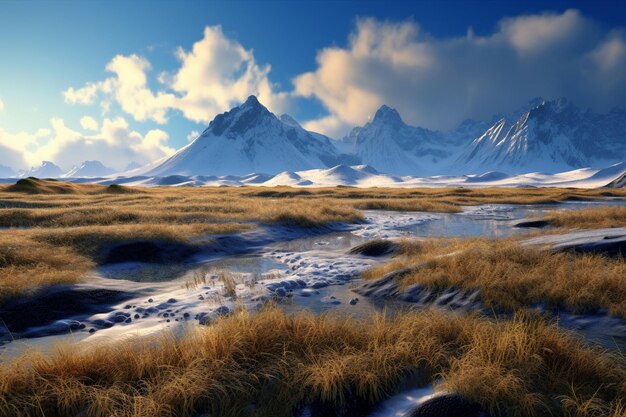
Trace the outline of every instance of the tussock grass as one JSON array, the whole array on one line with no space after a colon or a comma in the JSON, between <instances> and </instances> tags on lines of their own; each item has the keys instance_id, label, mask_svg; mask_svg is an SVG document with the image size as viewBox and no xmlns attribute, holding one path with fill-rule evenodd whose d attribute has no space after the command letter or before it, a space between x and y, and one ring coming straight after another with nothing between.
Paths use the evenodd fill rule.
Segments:
<instances>
[{"instance_id":1,"label":"tussock grass","mask_svg":"<svg viewBox=\"0 0 626 417\"><path fill-rule=\"evenodd\" d=\"M224 296L229 297L236 298L237 293L236 292L238 280L238 275L228 271L218 271L218 278L221 283L222 282L224 289Z\"/></svg>"},{"instance_id":2,"label":"tussock grass","mask_svg":"<svg viewBox=\"0 0 626 417\"><path fill-rule=\"evenodd\" d=\"M29 177L18 180L15 184L6 187L7 192L34 194L69 194L99 191L101 187L89 184L78 184L51 179L41 179L33 177Z\"/></svg>"},{"instance_id":3,"label":"tussock grass","mask_svg":"<svg viewBox=\"0 0 626 417\"><path fill-rule=\"evenodd\" d=\"M578 210L558 211L554 211L548 214L545 218L550 224L556 227L571 228L601 228L622 227L626 226L626 206L615 206L613 207L597 207Z\"/></svg>"},{"instance_id":4,"label":"tussock grass","mask_svg":"<svg viewBox=\"0 0 626 417\"><path fill-rule=\"evenodd\" d=\"M369 209L382 210L456 212L461 210L460 206L493 203L530 204L558 202L570 199L595 199L610 196L626 196L626 190L584 190L545 188L478 189L448 188L395 189L381 188L359 189L346 187L303 189L280 187L264 189L245 187L217 187L135 188L116 186L105 187L97 185L72 184L53 181L56 186L71 187L74 193L31 194L24 192L8 192L11 186L0 188L0 199L8 209L0 211L0 227L51 227L101 224L156 223L161 222L181 224L198 222L233 221L255 221L313 226L333 222L350 222L362 220L362 215L358 210ZM43 202L49 207L36 208ZM14 208L10 209L6 202L12 202Z\"/></svg>"},{"instance_id":5,"label":"tussock grass","mask_svg":"<svg viewBox=\"0 0 626 417\"><path fill-rule=\"evenodd\" d=\"M0 415L21 417L42 416L189 416L206 412L215 416L291 416L302 406L316 401L363 408L390 395L407 377L422 385L441 377L445 388L477 401L496 415L519 416L573 416L622 415L624 408L620 400L626 396L626 365L624 357L586 346L552 325L522 315L505 322L494 322L476 316L464 317L434 311L405 313L392 317L377 316L364 321L306 314L287 315L274 308L268 308L253 316L242 311L207 328L199 328L178 339L168 334L148 339L133 339L78 349L70 345L51 356L29 353L12 363L0 365Z\"/></svg>"},{"instance_id":6,"label":"tussock grass","mask_svg":"<svg viewBox=\"0 0 626 417\"><path fill-rule=\"evenodd\" d=\"M543 303L549 307L583 312L605 307L613 314L626 317L626 262L620 258L611 258L596 254L554 253L535 246L524 246L511 239L503 240L480 238L460 240L435 239L404 244L403 255L381 266L365 272L364 277L368 279L379 278L391 271L410 266L413 271L401 277L401 285L405 287L414 284L420 284L442 291L452 288L471 290L479 289L482 301L489 307L511 310Z\"/></svg>"},{"instance_id":7,"label":"tussock grass","mask_svg":"<svg viewBox=\"0 0 626 417\"><path fill-rule=\"evenodd\" d=\"M17 296L26 294L44 285L65 284L72 284L77 282L101 260L102 248L106 246L139 239L166 241L195 244L194 239L209 234L230 233L246 229L248 225L229 223L224 224L200 224L178 225L151 224L112 226L93 226L5 230L0 232L0 303Z\"/></svg>"},{"instance_id":8,"label":"tussock grass","mask_svg":"<svg viewBox=\"0 0 626 417\"><path fill-rule=\"evenodd\" d=\"M3 231L0 235L0 304L9 299L26 293L43 285L76 283L89 270L96 266L94 262L65 246L58 246L32 239L26 233L20 232L8 233Z\"/></svg>"},{"instance_id":9,"label":"tussock grass","mask_svg":"<svg viewBox=\"0 0 626 417\"><path fill-rule=\"evenodd\" d=\"M244 223L279 223L295 226L318 227L335 222L354 222L364 220L360 210L366 209L457 212L461 206L488 203L524 203L555 202L569 199L598 198L609 196L626 196L626 190L521 189L476 189L454 188L389 189L381 188L361 189L346 187L303 189L286 187L266 188L238 187L191 187L139 188L112 185L76 184L60 181L29 178L12 185L0 187L0 227L9 228L0 231L2 245L10 245L12 237L22 240L22 251L51 251L56 244L70 266L75 263L76 267L56 268L49 266L50 262L44 259L30 273L25 267L6 265L0 268L0 300L44 283L75 282L91 262L97 261L98 252L104 243L146 238L186 241L206 233L229 233L244 229ZM21 228L28 228L30 234L21 235ZM43 267L46 273L37 273L38 269Z\"/></svg>"}]
</instances>

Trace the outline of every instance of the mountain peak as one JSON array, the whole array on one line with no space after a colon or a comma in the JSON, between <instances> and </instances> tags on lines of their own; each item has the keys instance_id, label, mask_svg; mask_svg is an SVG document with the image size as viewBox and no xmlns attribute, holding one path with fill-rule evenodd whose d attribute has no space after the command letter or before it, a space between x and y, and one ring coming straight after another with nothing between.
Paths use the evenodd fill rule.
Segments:
<instances>
[{"instance_id":1,"label":"mountain peak","mask_svg":"<svg viewBox=\"0 0 626 417\"><path fill-rule=\"evenodd\" d=\"M78 166L74 166L71 170L62 175L62 177L69 178L97 177L101 177L109 175L115 172L112 168L107 167L97 160L87 160Z\"/></svg>"},{"instance_id":2,"label":"mountain peak","mask_svg":"<svg viewBox=\"0 0 626 417\"><path fill-rule=\"evenodd\" d=\"M242 105L241 107L244 108L251 108L264 107L258 100L256 96L254 95L250 95Z\"/></svg>"},{"instance_id":3,"label":"mountain peak","mask_svg":"<svg viewBox=\"0 0 626 417\"><path fill-rule=\"evenodd\" d=\"M373 119L373 123L379 123L402 124L403 122L398 112L394 109L386 105L382 105L377 111Z\"/></svg>"},{"instance_id":4,"label":"mountain peak","mask_svg":"<svg viewBox=\"0 0 626 417\"><path fill-rule=\"evenodd\" d=\"M245 102L241 105L239 107L238 113L250 113L256 115L271 115L275 117L254 95L250 95Z\"/></svg>"}]
</instances>

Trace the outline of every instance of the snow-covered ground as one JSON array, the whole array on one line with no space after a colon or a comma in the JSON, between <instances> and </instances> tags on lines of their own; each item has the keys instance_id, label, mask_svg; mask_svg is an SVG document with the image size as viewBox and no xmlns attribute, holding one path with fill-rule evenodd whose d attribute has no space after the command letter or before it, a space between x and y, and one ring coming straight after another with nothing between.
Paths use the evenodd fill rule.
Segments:
<instances>
[{"instance_id":1,"label":"snow-covered ground","mask_svg":"<svg viewBox=\"0 0 626 417\"><path fill-rule=\"evenodd\" d=\"M620 163L604 168L585 168L554 174L548 174L537 172L518 175L511 175L501 172L489 172L479 175L439 176L426 177L398 176L382 173L367 165L340 165L327 169L314 169L302 171L286 171L273 175L255 173L239 176L229 175L225 176L175 175L162 177L156 176L134 176L70 179L70 181L99 183L104 185L119 184L134 186L265 186L322 187L337 186L406 188L411 187L520 187L524 186L539 187L559 187L592 188L603 187L626 174L626 163ZM15 179L0 180L6 182L14 182Z\"/></svg>"}]
</instances>

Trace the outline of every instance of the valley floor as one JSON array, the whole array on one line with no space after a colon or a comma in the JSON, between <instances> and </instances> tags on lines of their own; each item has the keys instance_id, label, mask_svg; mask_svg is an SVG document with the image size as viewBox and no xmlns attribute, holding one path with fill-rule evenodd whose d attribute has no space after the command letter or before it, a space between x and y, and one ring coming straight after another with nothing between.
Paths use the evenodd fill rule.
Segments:
<instances>
[{"instance_id":1,"label":"valley floor","mask_svg":"<svg viewBox=\"0 0 626 417\"><path fill-rule=\"evenodd\" d=\"M306 415L419 416L417 404L433 396L480 414L503 415L626 416L626 278L623 254L626 242L626 192L622 190L583 190L548 188L483 189L225 188L138 188L28 179L0 190L0 344L0 415L35 416Z\"/></svg>"}]
</instances>

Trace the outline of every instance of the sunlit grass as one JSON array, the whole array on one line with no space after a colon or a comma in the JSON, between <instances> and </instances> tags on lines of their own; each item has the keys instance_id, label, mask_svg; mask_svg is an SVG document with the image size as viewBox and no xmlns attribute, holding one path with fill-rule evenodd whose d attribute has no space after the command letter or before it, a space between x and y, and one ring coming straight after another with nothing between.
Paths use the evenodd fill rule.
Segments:
<instances>
[{"instance_id":1,"label":"sunlit grass","mask_svg":"<svg viewBox=\"0 0 626 417\"><path fill-rule=\"evenodd\" d=\"M554 211L548 214L545 219L551 226L566 228L579 228L583 229L592 228L626 227L626 206L614 206L612 207L596 207L577 210L570 210Z\"/></svg>"},{"instance_id":2,"label":"sunlit grass","mask_svg":"<svg viewBox=\"0 0 626 417\"><path fill-rule=\"evenodd\" d=\"M389 262L364 273L366 279L376 279L392 271L410 267L410 272L399 277L403 288L417 283L441 292L456 287L467 291L480 290L480 297L487 307L502 308L509 310L541 304L553 308L564 308L576 311L587 311L599 308L608 308L611 313L626 317L626 263L623 258L612 258L597 254L553 253L543 248L523 245L512 239L505 240L481 238L469 239L435 239L411 242L405 242L403 252L397 257Z\"/></svg>"},{"instance_id":3,"label":"sunlit grass","mask_svg":"<svg viewBox=\"0 0 626 417\"><path fill-rule=\"evenodd\" d=\"M239 312L208 328L196 328L181 339L166 333L156 338L127 340L79 348L71 345L50 356L30 353L9 364L0 365L0 416L189 416L207 412L216 416L293 416L298 408L316 401L331 403L338 407L371 404L394 394L403 381L425 384L441 379L445 390L457 392L481 404L496 415L519 416L571 416L620 415L624 410L621 400L626 396L626 366L623 356L588 347L552 325L520 315L511 321L495 322L475 316L465 317L432 311L399 314L393 317L377 316L364 321L306 314L287 315L274 308L268 308L255 315Z\"/></svg>"}]
</instances>

